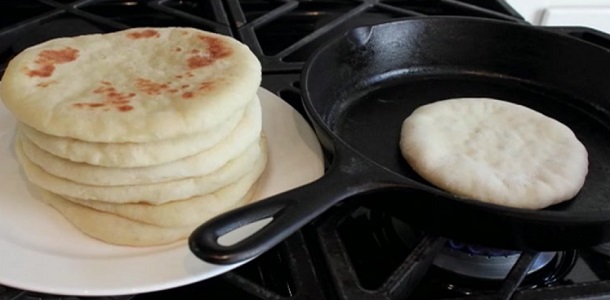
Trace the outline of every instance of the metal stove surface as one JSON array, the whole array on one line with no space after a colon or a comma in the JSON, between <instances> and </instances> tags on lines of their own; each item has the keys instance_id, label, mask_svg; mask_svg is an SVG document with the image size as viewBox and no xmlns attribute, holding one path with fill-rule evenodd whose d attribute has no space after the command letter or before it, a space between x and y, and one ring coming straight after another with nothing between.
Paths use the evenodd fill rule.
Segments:
<instances>
[{"instance_id":1,"label":"metal stove surface","mask_svg":"<svg viewBox=\"0 0 610 300\"><path fill-rule=\"evenodd\" d=\"M97 299L352 299L558 299L610 299L610 256L606 246L545 254L516 252L509 250L490 250L483 245L455 247L458 242L431 235L391 216L390 211L377 204L383 201L382 195L353 199L335 207L270 251L237 269L214 278L185 286L158 292L116 297L97 297ZM299 91L300 70L305 60L321 44L352 26L399 18L438 15L457 15L482 17L524 23L522 18L502 0L344 0L320 1L230 0L215 1L175 0L132 1L64 0L7 0L0 2L0 74L13 55L29 46L56 37L112 31L139 26L189 26L233 36L247 44L259 58L263 66L263 86L280 96L298 110L303 113ZM0 285L0 299L80 299L76 297L40 294ZM584 28L566 28L565 33L610 48L610 40ZM461 264L474 261L486 272L465 272ZM455 250L460 253L449 265L440 261L445 257L456 257ZM502 271L487 269L500 261ZM54 270L40 270L52 276Z\"/></svg>"}]
</instances>

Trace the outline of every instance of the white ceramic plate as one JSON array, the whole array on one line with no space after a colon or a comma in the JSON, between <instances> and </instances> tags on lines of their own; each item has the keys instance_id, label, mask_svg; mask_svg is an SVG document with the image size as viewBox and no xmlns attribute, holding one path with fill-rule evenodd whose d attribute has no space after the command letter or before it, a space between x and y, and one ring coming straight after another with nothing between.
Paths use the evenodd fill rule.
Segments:
<instances>
[{"instance_id":1,"label":"white ceramic plate","mask_svg":"<svg viewBox=\"0 0 610 300\"><path fill-rule=\"evenodd\" d=\"M191 253L185 241L164 246L139 248L110 245L86 236L76 229L55 210L34 198L27 188L25 178L20 169L13 150L15 118L0 104L0 284L26 290L54 294L81 296L91 296L135 294L171 288L203 280L236 268L243 263L231 265L215 265L202 262ZM277 96L261 88L258 93L263 107L263 128L269 143L269 162L258 189L257 198L261 199L315 180L323 175L323 159L320 146L313 131L299 113ZM231 238L239 239L251 233L241 231ZM252 232L258 228L250 228Z\"/></svg>"}]
</instances>

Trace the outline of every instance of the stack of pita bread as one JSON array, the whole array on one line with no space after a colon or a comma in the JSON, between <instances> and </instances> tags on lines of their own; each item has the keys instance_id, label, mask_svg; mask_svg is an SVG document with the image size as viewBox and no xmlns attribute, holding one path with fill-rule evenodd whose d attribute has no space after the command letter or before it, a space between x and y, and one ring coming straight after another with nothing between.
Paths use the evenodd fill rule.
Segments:
<instances>
[{"instance_id":1,"label":"stack of pita bread","mask_svg":"<svg viewBox=\"0 0 610 300\"><path fill-rule=\"evenodd\" d=\"M119 32L57 39L26 49L11 61L1 82L0 95L6 106L16 117L19 123L15 144L17 157L27 178L43 200L59 211L82 232L109 243L134 246L147 246L165 244L186 238L201 223L214 216L248 202L253 196L257 182L266 166L267 154L262 125L261 106L256 94L261 78L261 64L246 46L231 38L190 28L136 28Z\"/></svg>"}]
</instances>

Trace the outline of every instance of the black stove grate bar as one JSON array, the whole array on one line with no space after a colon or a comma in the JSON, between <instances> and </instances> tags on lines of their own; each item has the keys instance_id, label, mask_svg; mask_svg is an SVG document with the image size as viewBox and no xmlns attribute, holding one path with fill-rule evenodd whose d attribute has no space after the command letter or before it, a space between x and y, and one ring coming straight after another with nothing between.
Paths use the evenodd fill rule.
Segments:
<instances>
[{"instance_id":1,"label":"black stove grate bar","mask_svg":"<svg viewBox=\"0 0 610 300\"><path fill-rule=\"evenodd\" d=\"M105 17L99 16L95 14L91 13L68 6L65 7L65 12L81 18L85 20L92 21L98 24L103 25L116 30L121 30L130 28L131 26L115 21Z\"/></svg>"},{"instance_id":2,"label":"black stove grate bar","mask_svg":"<svg viewBox=\"0 0 610 300\"><path fill-rule=\"evenodd\" d=\"M502 285L498 293L498 300L509 300L520 285L528 273L528 271L531 267L536 259L538 254L534 252L526 252L528 251L522 253L517 261L507 276Z\"/></svg>"},{"instance_id":3,"label":"black stove grate bar","mask_svg":"<svg viewBox=\"0 0 610 300\"><path fill-rule=\"evenodd\" d=\"M387 299L403 299L409 296L416 288L421 280L425 275L434 258L446 243L446 238L426 237L400 265L382 286L379 290L382 294L387 295Z\"/></svg>"},{"instance_id":4,"label":"black stove grate bar","mask_svg":"<svg viewBox=\"0 0 610 300\"><path fill-rule=\"evenodd\" d=\"M229 36L234 36L229 26L228 18L223 6L219 4L221 2L215 1L211 2L215 21L208 20L186 12L184 11L172 8L166 5L166 4L172 0L157 0L148 3L148 6L154 9L180 18L205 27L209 28L214 32Z\"/></svg>"},{"instance_id":5,"label":"black stove grate bar","mask_svg":"<svg viewBox=\"0 0 610 300\"><path fill-rule=\"evenodd\" d=\"M298 231L268 253L262 255L273 255L274 250L279 253L290 272L287 276L296 280L286 280L289 278L279 278L278 282L257 283L241 275L238 270L229 272L221 276L228 282L262 299L277 300L288 299L292 300L307 299L325 299L321 288L312 289L311 287L319 287L322 285L315 268L309 249L303 245L307 245L302 231ZM271 287L279 285L283 286L275 289ZM251 266L258 262L250 262Z\"/></svg>"},{"instance_id":6,"label":"black stove grate bar","mask_svg":"<svg viewBox=\"0 0 610 300\"><path fill-rule=\"evenodd\" d=\"M23 297L27 292L21 290L17 290L12 288L1 286L0 287L0 300L15 300L22 299Z\"/></svg>"},{"instance_id":7,"label":"black stove grate bar","mask_svg":"<svg viewBox=\"0 0 610 300\"><path fill-rule=\"evenodd\" d=\"M302 68L303 62L289 62L283 61L286 57L329 32L353 17L372 7L372 4L366 2L359 5L338 17L324 26L307 35L276 54L272 55L265 55L258 40L255 30L260 27L282 16L286 13L296 9L299 3L296 1L289 1L281 6L248 23L245 18L240 22L245 22L242 26L238 26L238 37L249 45L254 45L253 50L260 60L264 70L269 71L298 71ZM231 2L234 5L239 5L236 0Z\"/></svg>"},{"instance_id":8,"label":"black stove grate bar","mask_svg":"<svg viewBox=\"0 0 610 300\"><path fill-rule=\"evenodd\" d=\"M336 229L349 212L354 210L354 206L348 205L343 205L323 216L316 223L316 234L320 248L320 255L324 257L326 266L338 298L344 300L380 300L405 299L413 292L426 273L434 258L446 243L446 239L433 236L423 237L415 247L397 266L378 288L364 288L360 281L339 233Z\"/></svg>"},{"instance_id":9,"label":"black stove grate bar","mask_svg":"<svg viewBox=\"0 0 610 300\"><path fill-rule=\"evenodd\" d=\"M329 32L333 29L344 23L348 20L360 14L373 6L368 3L363 3L345 13L339 17L319 29L308 35L303 38L295 43L286 48L277 54L276 57L286 57L301 48L308 44L314 40Z\"/></svg>"},{"instance_id":10,"label":"black stove grate bar","mask_svg":"<svg viewBox=\"0 0 610 300\"><path fill-rule=\"evenodd\" d=\"M497 1L493 2L497 4L499 9L496 11L492 10L492 12L497 12L501 11L508 15L512 16L518 19L524 20L523 16L519 13L510 5L505 1L507 0L495 0Z\"/></svg>"},{"instance_id":11,"label":"black stove grate bar","mask_svg":"<svg viewBox=\"0 0 610 300\"><path fill-rule=\"evenodd\" d=\"M583 27L565 26L557 27L553 26L544 27L544 28L554 32L564 34L576 38L580 40L594 45L600 47L604 48L610 52L610 34L603 32L590 28Z\"/></svg>"},{"instance_id":12,"label":"black stove grate bar","mask_svg":"<svg viewBox=\"0 0 610 300\"><path fill-rule=\"evenodd\" d=\"M297 8L299 3L292 1L288 1L268 12L253 20L248 22L243 12L240 8L239 0L230 0L229 2L231 9L234 14L235 20L234 20L237 33L237 37L249 45L252 51L260 58L265 57L263 50L254 30L259 27L271 22L281 16Z\"/></svg>"},{"instance_id":13,"label":"black stove grate bar","mask_svg":"<svg viewBox=\"0 0 610 300\"><path fill-rule=\"evenodd\" d=\"M530 290L524 290L518 291L513 295L512 300L537 300L541 299L562 300L570 300L574 299L587 300L610 300L610 280L605 281L597 282L589 282L574 284L567 286L560 286L548 287Z\"/></svg>"},{"instance_id":14,"label":"black stove grate bar","mask_svg":"<svg viewBox=\"0 0 610 300\"><path fill-rule=\"evenodd\" d=\"M60 9L56 9L45 13L39 16L20 22L0 31L0 53L2 53L9 49L14 42L23 35L23 32L32 26L45 22L63 14L65 12ZM7 63L7 61L3 61L3 63L0 67L0 71L3 71L5 66L4 63Z\"/></svg>"},{"instance_id":15,"label":"black stove grate bar","mask_svg":"<svg viewBox=\"0 0 610 300\"><path fill-rule=\"evenodd\" d=\"M398 7L382 3L377 3L376 6L385 10L396 13L406 15L404 16L423 17L427 15L425 14L411 10L405 9Z\"/></svg>"},{"instance_id":16,"label":"black stove grate bar","mask_svg":"<svg viewBox=\"0 0 610 300\"><path fill-rule=\"evenodd\" d=\"M226 0L230 11L234 18L232 26L236 32L236 37L248 44L261 62L265 71L300 71L304 62L300 61L289 61L285 59L292 54L315 41L342 24L368 10L377 9L394 13L400 17L418 17L427 15L416 11L399 7L391 4L383 3L378 0L365 0L353 1L360 4L304 37L277 53L268 55L264 53L255 30L297 9L302 1L296 0L283 1L281 5L250 21L246 17L238 0ZM504 3L500 3L501 7L506 9L507 14L457 0L437 0L435 5L468 13L470 15L527 24L520 15Z\"/></svg>"},{"instance_id":17,"label":"black stove grate bar","mask_svg":"<svg viewBox=\"0 0 610 300\"><path fill-rule=\"evenodd\" d=\"M63 3L51 0L38 0L38 2L51 6L53 6L57 8L64 9L71 7L78 8L81 6L86 5L90 3L98 1L99 0L86 0L74 1L70 3Z\"/></svg>"},{"instance_id":18,"label":"black stove grate bar","mask_svg":"<svg viewBox=\"0 0 610 300\"><path fill-rule=\"evenodd\" d=\"M439 0L444 4L448 6L471 12L478 14L483 17L488 17L525 24L530 24L525 20L512 9L510 13L514 14L513 16L501 13L488 9L478 6L467 3L457 0Z\"/></svg>"}]
</instances>

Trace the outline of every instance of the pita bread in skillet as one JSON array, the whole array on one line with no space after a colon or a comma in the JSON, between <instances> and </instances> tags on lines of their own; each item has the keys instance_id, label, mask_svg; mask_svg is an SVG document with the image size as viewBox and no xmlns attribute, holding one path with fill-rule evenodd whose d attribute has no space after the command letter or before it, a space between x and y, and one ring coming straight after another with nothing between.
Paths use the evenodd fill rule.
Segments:
<instances>
[{"instance_id":1,"label":"pita bread in skillet","mask_svg":"<svg viewBox=\"0 0 610 300\"><path fill-rule=\"evenodd\" d=\"M403 156L416 172L431 183L453 194L494 204L518 208L539 209L573 198L583 186L588 169L588 154L584 146L566 125L526 107L500 100L484 98L461 98L440 101L419 107L403 122L401 134L400 147Z\"/></svg>"},{"instance_id":2,"label":"pita bread in skillet","mask_svg":"<svg viewBox=\"0 0 610 300\"><path fill-rule=\"evenodd\" d=\"M245 110L241 110L233 116L211 129L202 132L170 139L144 143L103 143L89 142L75 139L54 136L43 133L22 123L18 126L21 133L37 146L50 154L75 162L80 162L98 166L131 168L132 167L144 167L162 164L181 159L206 150L217 144L238 126L246 126L242 124L246 119L242 117Z\"/></svg>"},{"instance_id":3,"label":"pita bread in skillet","mask_svg":"<svg viewBox=\"0 0 610 300\"><path fill-rule=\"evenodd\" d=\"M206 131L216 126L244 107L256 93L261 81L261 65L249 48L233 38L190 28L136 28L107 34L96 34L51 40L24 50L10 61L0 85L0 98L19 121L47 134L94 142L152 142Z\"/></svg>"},{"instance_id":4,"label":"pita bread in skillet","mask_svg":"<svg viewBox=\"0 0 610 300\"><path fill-rule=\"evenodd\" d=\"M18 136L15 145L15 150L19 161L28 180L34 184L44 189L60 195L81 199L94 200L116 203L139 203L160 204L213 192L237 180L253 168L261 155L262 150L260 144L267 142L262 136L259 143L252 146L240 156L226 164L215 172L202 176L184 178L165 182L135 185L113 186L99 186L87 185L58 177L48 173L30 161L23 152L21 142Z\"/></svg>"},{"instance_id":5,"label":"pita bread in skillet","mask_svg":"<svg viewBox=\"0 0 610 300\"><path fill-rule=\"evenodd\" d=\"M253 169L235 182L212 193L193 197L188 199L173 201L158 205L154 205L143 203L134 203L120 204L64 197L65 199L96 210L109 213L132 220L164 227L181 227L194 225L198 225L210 218L237 206L246 203L251 197L259 177L264 171L267 161L266 151L261 151L263 153L257 161Z\"/></svg>"},{"instance_id":6,"label":"pita bread in skillet","mask_svg":"<svg viewBox=\"0 0 610 300\"><path fill-rule=\"evenodd\" d=\"M244 121L224 139L211 148L191 156L164 164L146 167L130 168L121 168L101 167L88 164L73 162L53 155L39 148L22 135L20 137L24 153L30 161L51 175L84 184L99 186L113 186L146 184L164 182L183 178L208 175L222 167L229 161L236 158L250 148L258 146L262 126L261 107L258 100L249 105L248 111L244 116Z\"/></svg>"}]
</instances>

